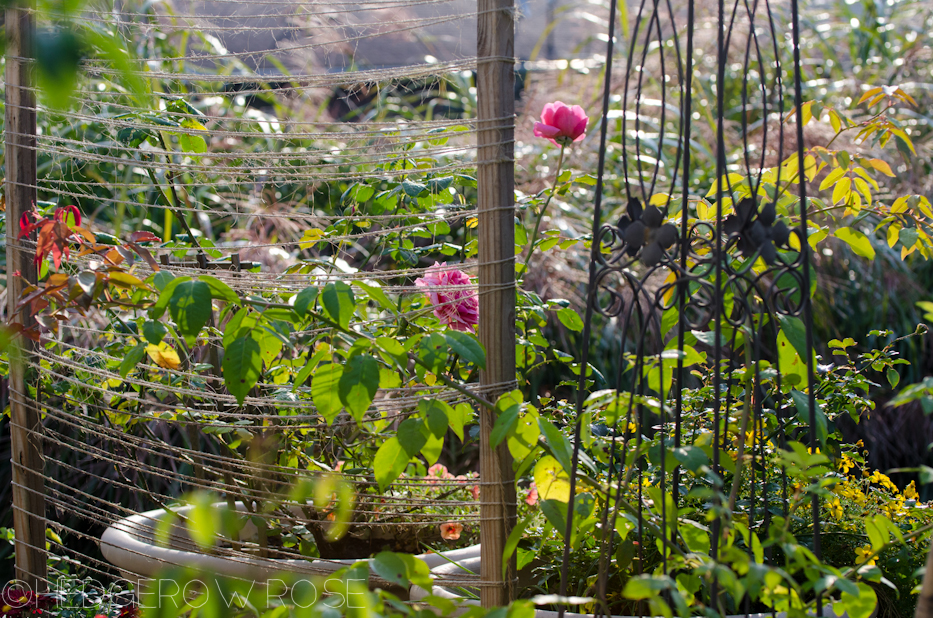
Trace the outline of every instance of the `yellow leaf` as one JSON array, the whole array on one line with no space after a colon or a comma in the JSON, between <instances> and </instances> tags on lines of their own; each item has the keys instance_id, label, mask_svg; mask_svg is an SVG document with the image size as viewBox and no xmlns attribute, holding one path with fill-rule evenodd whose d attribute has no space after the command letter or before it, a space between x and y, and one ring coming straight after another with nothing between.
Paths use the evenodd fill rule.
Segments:
<instances>
[{"instance_id":1,"label":"yellow leaf","mask_svg":"<svg viewBox=\"0 0 933 618\"><path fill-rule=\"evenodd\" d=\"M880 172L890 177L896 176L888 163L880 159L875 158L869 160L869 164L875 169Z\"/></svg>"},{"instance_id":2,"label":"yellow leaf","mask_svg":"<svg viewBox=\"0 0 933 618\"><path fill-rule=\"evenodd\" d=\"M914 107L918 107L916 101L908 94L899 87L895 92L895 96L897 96L906 102L908 102L914 106Z\"/></svg>"},{"instance_id":3,"label":"yellow leaf","mask_svg":"<svg viewBox=\"0 0 933 618\"><path fill-rule=\"evenodd\" d=\"M919 198L918 203L918 207L923 214L927 217L933 219L933 210L931 210L931 204L928 198L924 196L916 196Z\"/></svg>"},{"instance_id":4,"label":"yellow leaf","mask_svg":"<svg viewBox=\"0 0 933 618\"><path fill-rule=\"evenodd\" d=\"M742 182L746 179L743 175L736 173L729 173L722 177L708 192L705 197L709 197L734 189L737 184Z\"/></svg>"},{"instance_id":5,"label":"yellow leaf","mask_svg":"<svg viewBox=\"0 0 933 618\"><path fill-rule=\"evenodd\" d=\"M811 108L813 101L802 104L802 121L804 127L811 120L812 116Z\"/></svg>"},{"instance_id":6,"label":"yellow leaf","mask_svg":"<svg viewBox=\"0 0 933 618\"><path fill-rule=\"evenodd\" d=\"M542 500L557 500L568 504L570 497L570 487L568 474L554 457L548 455L539 460L535 467L534 472L535 483L539 496Z\"/></svg>"},{"instance_id":7,"label":"yellow leaf","mask_svg":"<svg viewBox=\"0 0 933 618\"><path fill-rule=\"evenodd\" d=\"M820 188L821 191L825 190L832 186L840 179L845 175L845 170L841 168L836 168L827 175L821 183Z\"/></svg>"},{"instance_id":8,"label":"yellow leaf","mask_svg":"<svg viewBox=\"0 0 933 618\"><path fill-rule=\"evenodd\" d=\"M913 144L909 137L904 130L896 127L889 127L888 131L893 134L901 138L907 145L910 149L913 154L916 154L916 152Z\"/></svg>"},{"instance_id":9,"label":"yellow leaf","mask_svg":"<svg viewBox=\"0 0 933 618\"><path fill-rule=\"evenodd\" d=\"M903 196L896 199L891 208L890 212L893 214L897 214L905 212L908 210L908 196Z\"/></svg>"},{"instance_id":10,"label":"yellow leaf","mask_svg":"<svg viewBox=\"0 0 933 618\"><path fill-rule=\"evenodd\" d=\"M127 288L148 287L143 281L136 277L127 273L118 271L114 271L109 273L108 277L109 281L115 285Z\"/></svg>"},{"instance_id":11,"label":"yellow leaf","mask_svg":"<svg viewBox=\"0 0 933 618\"><path fill-rule=\"evenodd\" d=\"M157 345L149 344L146 348L147 355L159 366L166 369L177 370L180 365L180 359L176 351L170 346L163 341Z\"/></svg>"},{"instance_id":12,"label":"yellow leaf","mask_svg":"<svg viewBox=\"0 0 933 618\"><path fill-rule=\"evenodd\" d=\"M807 180L812 182L815 177L819 171L820 168L817 167L816 159L811 155L806 155L804 162L805 162L804 171Z\"/></svg>"},{"instance_id":13,"label":"yellow leaf","mask_svg":"<svg viewBox=\"0 0 933 618\"><path fill-rule=\"evenodd\" d=\"M832 200L833 204L838 204L836 203L847 201L849 196L851 185L851 179L847 177L839 180L834 187L832 195Z\"/></svg>"},{"instance_id":14,"label":"yellow leaf","mask_svg":"<svg viewBox=\"0 0 933 618\"><path fill-rule=\"evenodd\" d=\"M311 247L323 238L325 237L325 233L322 229L312 228L307 230L303 233L301 241L299 245L301 249L307 249Z\"/></svg>"},{"instance_id":15,"label":"yellow leaf","mask_svg":"<svg viewBox=\"0 0 933 618\"><path fill-rule=\"evenodd\" d=\"M899 239L899 233L902 227L899 223L894 223L888 227L887 234L887 242L889 247L893 248Z\"/></svg>"},{"instance_id":16,"label":"yellow leaf","mask_svg":"<svg viewBox=\"0 0 933 618\"><path fill-rule=\"evenodd\" d=\"M855 105L859 105L868 99L874 96L883 91L882 87L875 87L865 92L861 97Z\"/></svg>"},{"instance_id":17,"label":"yellow leaf","mask_svg":"<svg viewBox=\"0 0 933 618\"><path fill-rule=\"evenodd\" d=\"M871 193L868 184L864 179L860 178L855 178L854 182L856 190L864 197L866 204L871 204Z\"/></svg>"},{"instance_id":18,"label":"yellow leaf","mask_svg":"<svg viewBox=\"0 0 933 618\"><path fill-rule=\"evenodd\" d=\"M839 115L835 110L830 110L830 122L834 132L838 134L842 130L841 121Z\"/></svg>"},{"instance_id":19,"label":"yellow leaf","mask_svg":"<svg viewBox=\"0 0 933 618\"><path fill-rule=\"evenodd\" d=\"M655 193L649 200L649 204L654 206L661 207L665 206L669 203L670 199L670 195L663 193Z\"/></svg>"}]
</instances>

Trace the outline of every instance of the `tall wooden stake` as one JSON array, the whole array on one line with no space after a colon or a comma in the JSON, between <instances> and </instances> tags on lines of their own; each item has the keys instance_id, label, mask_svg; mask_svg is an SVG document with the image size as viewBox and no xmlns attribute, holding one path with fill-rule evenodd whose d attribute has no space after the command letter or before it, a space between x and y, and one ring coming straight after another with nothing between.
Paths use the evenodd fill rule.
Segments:
<instances>
[{"instance_id":1,"label":"tall wooden stake","mask_svg":"<svg viewBox=\"0 0 933 618\"><path fill-rule=\"evenodd\" d=\"M478 126L478 247L480 292L479 301L479 335L486 352L487 368L481 375L481 385L507 384L515 379L515 327L514 166L513 160L514 116L514 0L478 0L477 78ZM511 457L504 442L493 450L489 442L496 415L491 410L481 409L480 417L481 530L481 603L486 608L504 605L514 598L511 582L515 571L512 559L503 579L503 548L516 519L514 479ZM486 395L493 400L507 387Z\"/></svg>"},{"instance_id":2,"label":"tall wooden stake","mask_svg":"<svg viewBox=\"0 0 933 618\"><path fill-rule=\"evenodd\" d=\"M33 55L34 16L24 7L13 3L5 12L7 43L5 101L5 155L6 181L5 185L8 317L11 321L18 320L29 326L32 322L31 317L18 314L16 306L25 282L37 282L37 272L31 255L19 246L20 217L26 212L32 210L37 198L36 118L35 99L32 89L34 69L26 59ZM21 361L34 350L31 342L23 337L16 337L16 346L10 353L11 360L9 378L11 418L12 466L16 569L16 577L36 591L45 590L47 573L45 543L45 501L41 445L37 437L41 427L38 411L28 395L27 369Z\"/></svg>"}]
</instances>

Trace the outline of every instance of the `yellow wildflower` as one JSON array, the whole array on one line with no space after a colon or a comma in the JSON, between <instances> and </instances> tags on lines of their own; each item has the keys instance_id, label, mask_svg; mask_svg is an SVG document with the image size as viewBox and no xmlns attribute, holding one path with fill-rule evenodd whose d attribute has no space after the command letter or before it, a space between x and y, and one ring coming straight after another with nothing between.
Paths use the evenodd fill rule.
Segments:
<instances>
[{"instance_id":1,"label":"yellow wildflower","mask_svg":"<svg viewBox=\"0 0 933 618\"><path fill-rule=\"evenodd\" d=\"M853 459L846 454L843 454L839 467L843 474L848 474L849 471L855 467L855 463Z\"/></svg>"},{"instance_id":2,"label":"yellow wildflower","mask_svg":"<svg viewBox=\"0 0 933 618\"><path fill-rule=\"evenodd\" d=\"M844 510L839 499L835 498L829 502L829 510L830 516L834 519L841 519L844 514Z\"/></svg>"},{"instance_id":3,"label":"yellow wildflower","mask_svg":"<svg viewBox=\"0 0 933 618\"><path fill-rule=\"evenodd\" d=\"M856 563L860 564L875 565L875 559L870 557L874 554L870 545L864 545L866 546L859 547L855 549L856 557Z\"/></svg>"},{"instance_id":4,"label":"yellow wildflower","mask_svg":"<svg viewBox=\"0 0 933 618\"><path fill-rule=\"evenodd\" d=\"M911 500L916 500L920 497L917 491L916 492L915 482L911 481L905 488L903 492L904 497Z\"/></svg>"}]
</instances>

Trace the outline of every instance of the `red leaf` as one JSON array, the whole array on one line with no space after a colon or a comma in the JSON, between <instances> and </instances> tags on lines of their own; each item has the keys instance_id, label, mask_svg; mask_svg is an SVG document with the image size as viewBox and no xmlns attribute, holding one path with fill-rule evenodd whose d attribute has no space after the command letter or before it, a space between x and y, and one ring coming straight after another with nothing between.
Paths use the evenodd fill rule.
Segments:
<instances>
[{"instance_id":1,"label":"red leaf","mask_svg":"<svg viewBox=\"0 0 933 618\"><path fill-rule=\"evenodd\" d=\"M135 243L148 242L157 242L161 239L159 237L147 231L139 231L133 232L130 236L130 240Z\"/></svg>"}]
</instances>

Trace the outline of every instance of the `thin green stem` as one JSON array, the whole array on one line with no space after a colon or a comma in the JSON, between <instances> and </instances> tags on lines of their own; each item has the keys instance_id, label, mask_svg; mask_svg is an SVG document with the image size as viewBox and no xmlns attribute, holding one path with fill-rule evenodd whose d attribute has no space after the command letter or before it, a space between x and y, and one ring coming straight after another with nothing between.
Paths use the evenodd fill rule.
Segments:
<instances>
[{"instance_id":1,"label":"thin green stem","mask_svg":"<svg viewBox=\"0 0 933 618\"><path fill-rule=\"evenodd\" d=\"M522 275L526 272L535 249L537 236L543 216L556 192L559 181L562 166L566 147L562 145L555 175L554 183L544 204L539 211L532 234L529 248L522 267Z\"/></svg>"}]
</instances>

